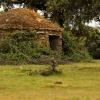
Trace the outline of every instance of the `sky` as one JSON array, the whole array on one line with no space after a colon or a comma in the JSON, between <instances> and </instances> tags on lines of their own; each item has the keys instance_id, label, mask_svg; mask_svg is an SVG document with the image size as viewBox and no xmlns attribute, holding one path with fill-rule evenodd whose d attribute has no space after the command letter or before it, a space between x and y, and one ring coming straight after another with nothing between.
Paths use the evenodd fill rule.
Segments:
<instances>
[{"instance_id":1,"label":"sky","mask_svg":"<svg viewBox=\"0 0 100 100\"><path fill-rule=\"evenodd\" d=\"M97 22L93 20L89 23L88 24L89 26L94 27L100 27L100 22Z\"/></svg>"},{"instance_id":2,"label":"sky","mask_svg":"<svg viewBox=\"0 0 100 100\"><path fill-rule=\"evenodd\" d=\"M97 22L93 20L89 23L87 23L85 24L91 27L100 27L100 22ZM22 6L16 5L14 5L14 9L19 8L23 8L23 4ZM38 10L37 13L42 16L43 16L44 13L40 10ZM4 10L2 5L0 8L0 12Z\"/></svg>"},{"instance_id":3,"label":"sky","mask_svg":"<svg viewBox=\"0 0 100 100\"><path fill-rule=\"evenodd\" d=\"M0 11L0 12L3 11L3 6L1 4Z\"/></svg>"}]
</instances>

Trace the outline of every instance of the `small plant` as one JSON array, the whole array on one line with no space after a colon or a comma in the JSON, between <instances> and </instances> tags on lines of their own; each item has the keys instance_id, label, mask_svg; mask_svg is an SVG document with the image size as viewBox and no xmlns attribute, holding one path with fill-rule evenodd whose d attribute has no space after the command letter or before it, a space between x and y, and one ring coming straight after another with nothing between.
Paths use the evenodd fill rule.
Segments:
<instances>
[{"instance_id":1,"label":"small plant","mask_svg":"<svg viewBox=\"0 0 100 100\"><path fill-rule=\"evenodd\" d=\"M62 71L61 70L57 70L57 62L55 58L53 57L51 60L50 67L49 67L45 69L40 71L40 74L44 76L55 75L61 75L62 73Z\"/></svg>"},{"instance_id":2,"label":"small plant","mask_svg":"<svg viewBox=\"0 0 100 100\"><path fill-rule=\"evenodd\" d=\"M53 58L52 57L51 64L51 69L54 73L55 72L57 71L56 66L57 68L57 61Z\"/></svg>"},{"instance_id":3,"label":"small plant","mask_svg":"<svg viewBox=\"0 0 100 100\"><path fill-rule=\"evenodd\" d=\"M31 76L33 72L32 73L32 69L29 69L27 75Z\"/></svg>"}]
</instances>

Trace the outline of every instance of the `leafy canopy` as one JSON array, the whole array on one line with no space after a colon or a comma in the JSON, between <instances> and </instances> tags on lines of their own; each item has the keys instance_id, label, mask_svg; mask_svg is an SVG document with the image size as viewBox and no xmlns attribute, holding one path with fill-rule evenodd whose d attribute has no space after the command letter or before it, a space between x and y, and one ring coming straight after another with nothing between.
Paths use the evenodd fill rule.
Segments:
<instances>
[{"instance_id":1,"label":"leafy canopy","mask_svg":"<svg viewBox=\"0 0 100 100\"><path fill-rule=\"evenodd\" d=\"M100 0L2 0L0 1L3 5L4 2L6 4L5 8L11 8L14 3L16 4L20 4L24 3L25 6L28 7L32 9L34 8L35 10L39 9L44 11L45 12L45 16L48 17L48 14L51 15L50 19L57 22L62 26L66 28L69 28L74 30L78 30L79 34L84 30L84 26L86 22L89 22L94 19L94 20L99 21L100 21Z\"/></svg>"}]
</instances>

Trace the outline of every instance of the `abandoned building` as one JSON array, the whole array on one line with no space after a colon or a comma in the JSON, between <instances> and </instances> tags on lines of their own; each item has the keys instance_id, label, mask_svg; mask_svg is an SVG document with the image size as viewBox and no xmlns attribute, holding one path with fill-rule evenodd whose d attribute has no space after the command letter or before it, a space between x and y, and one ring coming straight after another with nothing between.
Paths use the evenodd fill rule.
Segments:
<instances>
[{"instance_id":1,"label":"abandoned building","mask_svg":"<svg viewBox=\"0 0 100 100\"><path fill-rule=\"evenodd\" d=\"M32 30L30 31L34 30L36 31L37 39L36 41L40 44L38 45L45 46L52 49L53 50L57 51L61 51L62 49L62 32L63 32L62 28L58 27L60 26L56 24L50 21L49 21L43 17L39 16L36 12L29 9L24 8L20 8L18 9L13 9L6 12L1 13L0 16L0 37L4 34L8 33L7 32L7 31L12 30L14 31L19 30Z\"/></svg>"}]
</instances>

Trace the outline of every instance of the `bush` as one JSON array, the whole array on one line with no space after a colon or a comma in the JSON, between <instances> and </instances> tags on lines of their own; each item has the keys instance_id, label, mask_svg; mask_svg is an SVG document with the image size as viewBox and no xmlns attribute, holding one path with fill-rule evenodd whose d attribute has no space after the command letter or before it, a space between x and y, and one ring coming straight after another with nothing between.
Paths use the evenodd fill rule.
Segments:
<instances>
[{"instance_id":1,"label":"bush","mask_svg":"<svg viewBox=\"0 0 100 100\"><path fill-rule=\"evenodd\" d=\"M49 55L49 50L46 48L39 47L39 45L35 42L34 38L35 40L36 35L35 31L27 32L29 31L17 31L5 37L0 40L0 59L10 61L25 62L33 59L34 58L38 58L42 55Z\"/></svg>"},{"instance_id":2,"label":"bush","mask_svg":"<svg viewBox=\"0 0 100 100\"><path fill-rule=\"evenodd\" d=\"M65 56L69 59L73 60L74 61L79 61L83 60L90 59L90 57L88 51L85 46L85 38L81 37L79 38L72 35L70 31L68 32L64 32L63 35L63 48L64 56Z\"/></svg>"},{"instance_id":3,"label":"bush","mask_svg":"<svg viewBox=\"0 0 100 100\"><path fill-rule=\"evenodd\" d=\"M100 32L97 30L92 28L88 28L88 35L86 41L86 47L87 47L89 52L92 57L96 59L100 59Z\"/></svg>"}]
</instances>

